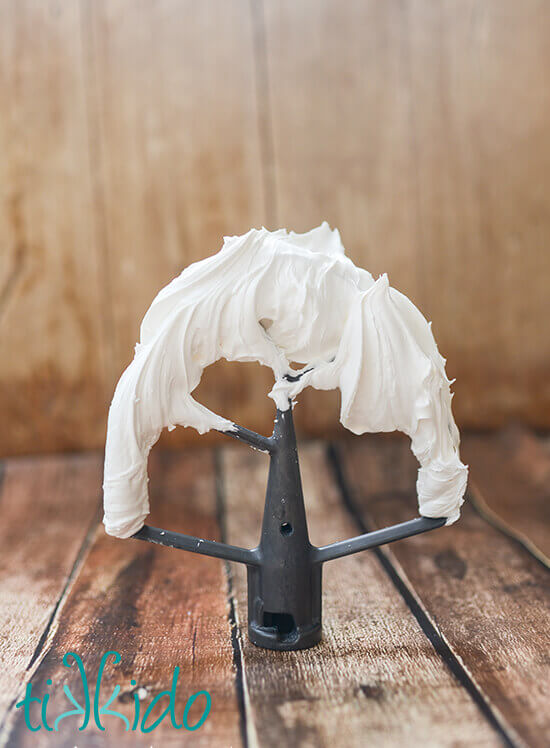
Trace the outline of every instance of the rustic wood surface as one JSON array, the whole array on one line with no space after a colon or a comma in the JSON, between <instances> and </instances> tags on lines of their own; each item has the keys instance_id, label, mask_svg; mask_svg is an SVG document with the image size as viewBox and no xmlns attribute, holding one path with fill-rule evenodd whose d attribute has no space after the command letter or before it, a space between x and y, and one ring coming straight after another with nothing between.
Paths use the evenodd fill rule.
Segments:
<instances>
[{"instance_id":1,"label":"rustic wood surface","mask_svg":"<svg viewBox=\"0 0 550 748\"><path fill-rule=\"evenodd\" d=\"M0 412L5 426L0 437L0 454L100 447L107 403L106 368L109 361L109 336L105 335L105 291L101 254L94 223L92 182L95 165L90 159L87 108L88 89L82 68L81 23L78 3L38 3L33 0L10 0L0 3L0 106L5 115L0 118L0 346L3 352L0 376Z\"/></svg>"},{"instance_id":2,"label":"rustic wood surface","mask_svg":"<svg viewBox=\"0 0 550 748\"><path fill-rule=\"evenodd\" d=\"M108 665L103 682L108 695L118 683L121 691L112 708L124 714L132 725L135 713L134 695L140 688L146 705L158 692L171 688L174 666L181 667L175 708L180 721L188 697L197 690L209 690L214 704L211 715L197 733L176 731L167 720L152 733L125 732L123 720L104 717L104 723L109 725L109 744L147 747L152 744L239 745L240 730L224 569L218 562L189 554L175 558L169 549L134 541L122 543L106 536L102 527L98 527L84 564L53 624L49 644L44 650L31 677L35 694L51 693L48 708L50 723L69 706L62 687L67 684L77 698L81 697L80 678L74 665L68 670L61 662L66 652L76 652L82 657L91 689L95 683L102 654L114 650L123 655L119 666ZM162 526L174 525L177 529L217 539L215 484L211 453L199 451L185 456L170 453L158 454L151 461L154 510L151 516L152 523ZM58 734L45 732L31 733L25 725L22 711L12 709L5 728L10 746L96 745L101 734L92 721L83 734L76 731L74 718L61 721ZM201 702L189 714L190 725L199 718ZM149 725L163 712L160 705L152 714Z\"/></svg>"},{"instance_id":3,"label":"rustic wood surface","mask_svg":"<svg viewBox=\"0 0 550 748\"><path fill-rule=\"evenodd\" d=\"M493 527L476 512L471 504L465 503L460 521L451 527L396 543L380 551L421 607L427 625L446 642L509 735L523 739L527 745L546 745L550 734L550 713L548 709L550 690L550 575L547 568L518 542ZM368 438L339 450L344 466L343 474L350 500L367 527L373 529L410 518L415 502L416 465L406 441ZM472 486L479 479L494 481L504 506L519 516L538 515L540 499L531 488L533 479L524 463L524 475L514 468L507 439L485 437L466 438L467 454L474 452L499 454L490 469L479 461L472 464ZM550 534L550 526L547 521L538 528L538 536L547 544ZM497 475L498 470L512 478L507 482ZM536 462L533 458L532 469L536 472ZM546 485L538 490L544 495Z\"/></svg>"},{"instance_id":4,"label":"rustic wood surface","mask_svg":"<svg viewBox=\"0 0 550 748\"><path fill-rule=\"evenodd\" d=\"M325 564L323 572L323 643L301 654L262 651L243 637L243 666L246 673L249 706L248 719L249 732L262 745L272 747L283 745L340 746L359 748L366 745L419 746L430 744L443 746L500 745L499 738L461 684L451 674L373 554L365 553ZM267 458L241 449L225 452L224 468L229 542L251 547L257 545L262 517L262 497L265 492ZM301 464L311 540L318 546L358 534L358 529L343 505L321 444L302 449ZM238 568L235 573L235 595L239 622L247 622L246 571Z\"/></svg>"},{"instance_id":5,"label":"rustic wood surface","mask_svg":"<svg viewBox=\"0 0 550 748\"><path fill-rule=\"evenodd\" d=\"M388 270L392 283L411 296L433 324L450 376L457 378L456 414L461 425L488 427L515 417L538 426L550 426L549 339L542 321L550 317L550 188L550 100L546 74L550 64L550 6L537 0L430 1L324 0L256 2L87 0L73 3L6 0L0 4L0 212L0 407L6 427L0 435L0 455L103 446L106 410L117 379L132 354L141 318L157 291L186 265L219 249L223 236L261 225L307 229L325 219L338 226L352 258L377 274ZM268 430L272 410L264 395L270 372L221 364L202 384L202 399L223 411L234 402L233 418L254 428ZM303 435L335 433L337 397L307 393L302 397L299 424ZM170 436L170 443L190 443L194 432L181 430Z\"/></svg>"},{"instance_id":6,"label":"rustic wood surface","mask_svg":"<svg viewBox=\"0 0 550 748\"><path fill-rule=\"evenodd\" d=\"M470 464L474 477L470 483L470 494L482 512L486 512L488 517L513 537L517 537L550 566L550 451L550 442L536 437L530 432L518 426L508 429L494 439L471 435L465 439L462 448L464 460Z\"/></svg>"},{"instance_id":7,"label":"rustic wood surface","mask_svg":"<svg viewBox=\"0 0 550 748\"><path fill-rule=\"evenodd\" d=\"M73 577L81 571L82 557L88 546L87 534L99 520L102 466L99 454L72 457L44 457L39 461L23 458L10 461L2 472L0 491L0 577L0 724L4 720L7 711L25 680L27 669L40 654L50 633L51 620L64 600Z\"/></svg>"},{"instance_id":8,"label":"rustic wood surface","mask_svg":"<svg viewBox=\"0 0 550 748\"><path fill-rule=\"evenodd\" d=\"M2 509L0 587L0 746L194 745L213 746L361 746L365 745L544 746L548 743L550 584L547 566L525 546L531 527L536 545L546 548L550 529L541 516L547 441L528 432L513 429L496 436L465 436L464 453L472 456L471 482L492 496L490 475L504 469L506 479L494 477L507 525L503 528L477 509L477 503L466 504L460 521L453 526L324 565L324 639L318 647L298 653L278 653L254 648L246 636L246 587L241 567L132 540L122 541L107 537L99 523L101 465L98 453L60 457L14 459L5 461L0 499ZM415 516L415 464L405 440L380 436L338 442L302 444L300 454L311 541L320 545ZM233 444L218 450L154 451L150 462L151 524L252 547L258 543L268 460L266 456ZM101 736L93 721L80 733L81 717L62 720L57 733L29 731L17 706L29 682L36 697L49 693L48 722L70 707L62 687L82 698L77 667L66 668L61 660L68 651L81 655L92 691L102 654L114 650L121 653L121 663L107 665L103 687L108 695L117 683L122 687L112 707L133 721L135 697L143 704L170 687L175 666L181 667L175 707L179 716L189 695L206 688L212 696L212 711L198 732L175 731L167 719L149 735L126 731L119 717L103 717L107 731ZM201 706L198 701L189 714L190 722L199 717ZM31 722L37 724L40 713L31 709Z\"/></svg>"}]
</instances>

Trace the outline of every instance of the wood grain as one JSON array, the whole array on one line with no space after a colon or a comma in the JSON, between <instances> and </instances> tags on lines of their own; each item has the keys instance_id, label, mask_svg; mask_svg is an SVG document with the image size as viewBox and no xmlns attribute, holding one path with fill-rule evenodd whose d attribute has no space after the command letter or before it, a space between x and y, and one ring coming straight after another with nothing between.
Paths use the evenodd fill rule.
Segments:
<instances>
[{"instance_id":1,"label":"wood grain","mask_svg":"<svg viewBox=\"0 0 550 748\"><path fill-rule=\"evenodd\" d=\"M326 564L324 571L324 640L319 647L302 652L276 653L252 647L246 636L246 587L242 568L235 568L228 587L224 565L219 561L133 541L109 539L97 524L101 463L99 454L8 460L0 499L2 510L0 577L0 745L39 746L152 745L151 736L123 732L123 723L106 716L107 733L101 736L91 723L82 734L75 731L80 719L62 721L59 733L29 733L15 704L30 680L35 695L50 694L49 721L70 706L62 692L64 684L80 697L79 676L61 663L65 652L81 654L92 689L103 652L118 650L123 662L106 670L103 686L107 695L118 682L122 689L113 707L132 720L134 693L143 688L142 710L156 694L169 687L175 665L181 666L176 709L179 716L189 695L205 688L212 694L212 713L197 733L180 733L165 722L153 732L154 744L243 745L243 729L249 746L294 745L502 745L545 746L549 727L547 710L549 603L549 572L516 541L492 527L467 505L459 524L397 543L378 553L370 552ZM361 520L374 529L415 515L415 464L404 439L374 437L342 442L338 447L344 482L338 480L323 444L301 445L302 472L312 542L322 544L357 534ZM155 451L151 459L152 524L211 538L219 537L218 511L230 541L253 547L259 539L268 458L241 445L222 450L217 473L213 454L206 450L183 453ZM499 436L466 439L478 461L471 473L484 481L499 466L504 474L498 486L504 512L513 512L512 496L522 496L518 507L525 519L541 510L536 487L545 488L547 445L528 433L514 428ZM233 605L237 628L231 631Z\"/></svg>"},{"instance_id":2,"label":"wood grain","mask_svg":"<svg viewBox=\"0 0 550 748\"><path fill-rule=\"evenodd\" d=\"M462 444L463 459L471 466L470 492L483 509L488 509L497 521L501 521L504 529L532 544L546 558L550 557L550 449L542 440L526 429L516 426L490 438L485 435L466 435Z\"/></svg>"},{"instance_id":3,"label":"wood grain","mask_svg":"<svg viewBox=\"0 0 550 748\"><path fill-rule=\"evenodd\" d=\"M550 668L548 653L550 622L550 578L546 569L519 544L489 525L466 503L460 521L453 526L393 544L384 551L388 559L401 570L402 577L418 597L435 626L452 648L511 735L531 746L546 746L550 727L547 705ZM363 438L340 449L353 500L369 528L373 529L408 519L415 515L415 462L404 439ZM529 502L523 503L517 479L507 487L508 497L502 504L510 506L514 497L518 512L529 514ZM507 458L505 449L501 449L500 465L503 470ZM476 480L476 468L472 464L472 480Z\"/></svg>"},{"instance_id":4,"label":"wood grain","mask_svg":"<svg viewBox=\"0 0 550 748\"><path fill-rule=\"evenodd\" d=\"M550 316L550 255L546 249L549 232L550 98L545 74L550 64L550 11L537 0L524 2L455 2L353 0L343 6L333 1L287 2L265 3L265 27L278 223L304 230L326 219L340 228L352 258L375 274L387 271L391 282L414 300L431 321L451 377L457 377L455 411L462 425L491 427L513 416L541 426L550 424L549 341L541 335L540 321ZM334 403L328 412L321 409L314 414L321 429L334 421Z\"/></svg>"},{"instance_id":5,"label":"wood grain","mask_svg":"<svg viewBox=\"0 0 550 748\"><path fill-rule=\"evenodd\" d=\"M385 271L434 323L434 332L456 383L455 412L461 426L492 427L516 418L540 427L550 427L549 338L541 322L550 316L550 188L550 97L546 71L550 64L550 6L537 0L442 1L315 0L267 2L84 0L78 3L8 0L0 5L0 172L0 345L4 355L0 381L0 411L8 427L0 435L1 455L102 446L108 405L118 376L131 358L141 318L158 290L190 263L218 250L224 234L236 234L263 223L305 230L325 219L338 226L353 259L377 275ZM266 432L271 425L270 372L221 364L205 380L200 394L246 425ZM296 423L303 436L337 434L338 395L305 391ZM194 431L176 430L164 444L194 442Z\"/></svg>"},{"instance_id":6,"label":"wood grain","mask_svg":"<svg viewBox=\"0 0 550 748\"><path fill-rule=\"evenodd\" d=\"M4 720L7 710L17 693L28 677L27 671L45 636L57 625L53 616L73 573L77 572L82 561L78 556L93 518L98 521L101 474L101 460L98 454L80 456L15 459L6 462L0 493L1 521L0 532L0 726Z\"/></svg>"},{"instance_id":7,"label":"wood grain","mask_svg":"<svg viewBox=\"0 0 550 748\"><path fill-rule=\"evenodd\" d=\"M376 275L388 271L391 282L418 302L420 285L419 245L416 227L414 156L411 146L411 94L407 66L407 12L405 3L353 0L344 6L331 0L312 0L296 4L287 0L279 3L264 3L267 65L272 116L276 223L300 231L308 230L325 220L340 230L344 244L352 259ZM338 422L339 400L335 392L319 395L308 390L302 394L296 423L302 434L333 434Z\"/></svg>"},{"instance_id":8,"label":"wood grain","mask_svg":"<svg viewBox=\"0 0 550 748\"><path fill-rule=\"evenodd\" d=\"M9 454L99 446L103 437L107 400L105 376L109 340L104 334L103 276L92 212L92 171L88 151L87 89L83 70L78 3L42 3L31 0L9 0L0 6L0 107L4 114L0 119L0 347L3 356L0 374L0 411L5 428L0 436L0 453Z\"/></svg>"},{"instance_id":9,"label":"wood grain","mask_svg":"<svg viewBox=\"0 0 550 748\"><path fill-rule=\"evenodd\" d=\"M104 225L105 261L107 266L114 351L111 388L132 357L141 319L158 291L187 265L220 250L224 235L240 234L265 221L253 56L252 27L247 0L228 3L218 0L203 3L166 1L136 4L133 0L86 0L84 16L85 41L90 62L91 110L97 138L97 178L101 201L96 208ZM239 384L244 372L224 369L212 384L201 389L205 400L220 390L230 391L238 411L246 407L246 396ZM188 440L192 433L179 431L169 441ZM257 403L259 413L270 412L268 400Z\"/></svg>"},{"instance_id":10,"label":"wood grain","mask_svg":"<svg viewBox=\"0 0 550 748\"><path fill-rule=\"evenodd\" d=\"M324 570L324 639L318 647L300 652L275 652L256 648L241 634L246 694L249 745L357 746L430 745L499 745L501 741L464 690L447 669L374 556L366 553L327 564ZM251 547L257 544L260 529L268 459L243 447L223 451L224 481L229 541ZM310 445L300 451L311 541L321 544L357 534L357 529L344 510L339 492L331 477L322 445ZM246 624L246 583L242 568L234 572L234 594L241 633Z\"/></svg>"},{"instance_id":11,"label":"wood grain","mask_svg":"<svg viewBox=\"0 0 550 748\"><path fill-rule=\"evenodd\" d=\"M76 652L83 659L90 687L93 692L101 656L109 650L121 652L122 660L118 666L108 665L103 681L105 699L119 683L121 690L112 707L126 716L132 725L134 714L134 691L144 689L142 712L156 694L171 687L174 667L181 667L176 700L176 717L180 723L187 698L197 691L207 689L212 697L211 714L197 732L176 731L166 719L149 735L138 732L124 732L124 722L114 717L103 718L107 731L103 737L92 721L83 733L76 730L82 718L69 717L60 723L58 733L32 733L25 727L21 710L12 711L8 744L12 746L97 745L100 738L102 744L122 746L179 745L240 745L239 711L237 703L224 571L219 561L131 540L123 541L108 537L99 527L85 563L60 614L56 633L32 677L33 694L51 693L47 713L54 718L71 707L61 688L67 684L77 698L81 697L80 680L75 667L68 669L61 664L66 652ZM151 460L152 523L216 539L218 532L215 516L215 490L211 456L206 451L189 454L156 455ZM196 703L188 716L191 724L199 718L203 704ZM164 704L153 712L150 722L165 708Z\"/></svg>"},{"instance_id":12,"label":"wood grain","mask_svg":"<svg viewBox=\"0 0 550 748\"><path fill-rule=\"evenodd\" d=\"M481 5L475 2L411 3L409 17L411 94L416 155L416 182L424 284L421 301L424 313L434 321L434 332L447 359L450 376L457 378L455 407L460 421L471 426L487 427L516 417L537 425L547 425L550 412L550 391L547 374L550 350L535 330L548 315L550 266L543 226L549 213L548 168L550 161L550 139L546 137L550 113L550 101L545 72L550 62L550 12L537 0L529 0L520 6L512 1L489 0ZM517 279L529 279L523 288Z\"/></svg>"}]
</instances>

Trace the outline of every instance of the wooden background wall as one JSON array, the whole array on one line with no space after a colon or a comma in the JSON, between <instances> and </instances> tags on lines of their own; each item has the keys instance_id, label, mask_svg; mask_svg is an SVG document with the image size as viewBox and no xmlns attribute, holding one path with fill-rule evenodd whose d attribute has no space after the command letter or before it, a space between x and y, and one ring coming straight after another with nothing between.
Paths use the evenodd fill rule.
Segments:
<instances>
[{"instance_id":1,"label":"wooden background wall","mask_svg":"<svg viewBox=\"0 0 550 748\"><path fill-rule=\"evenodd\" d=\"M0 0L0 452L6 454L99 446L103 443L107 408L117 378L131 357L141 317L158 289L189 263L217 251L223 234L237 234L259 225L307 230L324 219L339 227L351 257L375 274L388 270L392 284L408 294L434 324L435 334L456 383L455 412L461 426L492 427L512 418L550 427L550 4L536 0L262 0ZM272 405L263 397L271 376L252 365L213 366L201 386L202 401L251 427L268 430ZM302 433L319 433L335 426L336 393L306 393L297 412ZM179 429L179 440L192 435Z\"/></svg>"}]
</instances>

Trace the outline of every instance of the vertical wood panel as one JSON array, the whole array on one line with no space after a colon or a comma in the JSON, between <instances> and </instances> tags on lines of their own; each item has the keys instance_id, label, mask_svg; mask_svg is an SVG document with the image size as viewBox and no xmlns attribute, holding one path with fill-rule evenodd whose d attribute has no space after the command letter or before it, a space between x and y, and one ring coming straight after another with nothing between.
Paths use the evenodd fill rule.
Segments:
<instances>
[{"instance_id":1,"label":"vertical wood panel","mask_svg":"<svg viewBox=\"0 0 550 748\"><path fill-rule=\"evenodd\" d=\"M92 109L96 123L98 166L102 200L99 210L104 224L115 351L114 371L118 375L131 358L139 333L139 323L155 294L187 265L219 250L225 234L238 234L262 223L264 216L250 12L245 0L228 4L217 0L205 3L164 0L160 2L85 1L85 28L93 67L91 78Z\"/></svg>"},{"instance_id":2,"label":"vertical wood panel","mask_svg":"<svg viewBox=\"0 0 550 748\"><path fill-rule=\"evenodd\" d=\"M539 327L550 314L549 194L550 99L546 72L550 64L548 5L538 2L435 3L413 0L403 3L350 2L342 6L328 0L324 2L264 4L279 223L306 228L326 218L339 227L353 259L377 274L387 270L393 284L410 295L432 321L451 376L457 376L455 410L463 425L489 426L517 416L541 425L550 423L549 343Z\"/></svg>"},{"instance_id":3,"label":"vertical wood panel","mask_svg":"<svg viewBox=\"0 0 550 748\"><path fill-rule=\"evenodd\" d=\"M488 426L515 416L540 425L550 423L550 342L540 331L550 312L550 254L547 247L550 234L550 170L550 97L548 85L550 18L547 5L536 0L519 4L511 2L458 3L453 0L437 4L412 0L409 17L411 91L415 133L419 228L424 285L420 300L449 363L450 375L457 378L455 407L460 419L469 425Z\"/></svg>"},{"instance_id":4,"label":"vertical wood panel","mask_svg":"<svg viewBox=\"0 0 550 748\"><path fill-rule=\"evenodd\" d=\"M223 234L239 233L265 222L304 230L326 218L339 228L353 259L376 274L388 270L392 283L412 297L430 320L456 386L455 412L461 425L488 427L515 417L543 427L550 424L550 343L544 324L550 315L550 96L546 72L550 66L550 10L541 0L431 3L424 0L267 2L84 0L72 3L5 0L0 6L0 247L0 412L8 427L0 436L0 453L100 446L103 441L107 407L116 379L131 357L141 317L157 291L185 266L218 250ZM222 365L200 391L208 403L221 398L235 418L261 430L269 428L272 406L262 396L271 375ZM303 434L327 434L337 422L337 395L303 393L298 425ZM194 438L192 432L179 432L170 441Z\"/></svg>"},{"instance_id":5,"label":"vertical wood panel","mask_svg":"<svg viewBox=\"0 0 550 748\"><path fill-rule=\"evenodd\" d=\"M419 271L415 205L414 146L411 125L411 96L407 55L408 48L406 7L401 3L354 0L343 5L330 0L302 2L265 3L266 49L269 86L268 96L272 113L275 187L278 223L302 232L326 220L341 230L342 238L351 257L375 274L388 271L392 283L414 298L419 294ZM304 392L296 422L300 432L323 434L333 431L339 418L337 393L320 395Z\"/></svg>"},{"instance_id":6,"label":"vertical wood panel","mask_svg":"<svg viewBox=\"0 0 550 748\"><path fill-rule=\"evenodd\" d=\"M111 393L119 375L132 358L141 319L157 292L186 266L219 250L224 235L239 234L264 222L265 207L258 127L252 25L249 4L244 0L228 4L217 0L201 3L166 0L156 3L121 0L117 2L85 2L85 26L91 64L90 89L93 117L96 127L99 190L98 221L103 225L114 351L110 379ZM225 410L232 405L235 419L247 415L248 389L242 387L243 369L223 365L201 386L201 396L206 403L215 402L222 391ZM252 427L260 427L271 419L271 402L259 396ZM196 432L179 430L166 438L171 444L196 439ZM271 388L269 372L262 372L260 382L266 392Z\"/></svg>"},{"instance_id":7,"label":"vertical wood panel","mask_svg":"<svg viewBox=\"0 0 550 748\"><path fill-rule=\"evenodd\" d=\"M393 282L414 296L418 290L413 137L411 126L412 107L408 63L407 13L405 4L397 2L378 3L354 0L343 6L329 0L318 2L290 3L266 3L267 56L274 135L275 172L279 222L304 231L324 219L341 229L343 240L350 253L374 273L389 272Z\"/></svg>"},{"instance_id":8,"label":"vertical wood panel","mask_svg":"<svg viewBox=\"0 0 550 748\"><path fill-rule=\"evenodd\" d=\"M78 5L73 3L9 0L0 5L0 223L0 411L4 427L0 439L1 452L48 450L97 445L102 440L105 407L104 370L106 353L102 319L101 268L97 258L95 229L91 208L92 197L88 145L85 86Z\"/></svg>"}]
</instances>

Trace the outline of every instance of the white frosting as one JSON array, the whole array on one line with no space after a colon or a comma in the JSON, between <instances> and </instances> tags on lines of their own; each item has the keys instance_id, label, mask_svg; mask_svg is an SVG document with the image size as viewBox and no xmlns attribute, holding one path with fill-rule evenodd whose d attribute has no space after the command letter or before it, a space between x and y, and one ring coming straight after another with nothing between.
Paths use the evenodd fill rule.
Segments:
<instances>
[{"instance_id":1,"label":"white frosting","mask_svg":"<svg viewBox=\"0 0 550 748\"><path fill-rule=\"evenodd\" d=\"M429 517L447 517L449 524L458 518L467 480L467 467L461 463L458 450L459 436L451 411L450 384L429 324L411 301L390 286L386 274L376 280L346 257L338 232L324 223L306 234L252 230L240 237L226 237L219 253L190 266L159 292L143 320L135 356L118 383L109 413L105 461L104 500L106 533L126 538L141 528L149 511L147 458L163 427L192 426L201 434L211 429L231 430L234 424L197 403L191 394L199 384L204 368L221 358L231 361L257 361L272 368L276 380L270 395L282 411L306 386L341 390L341 423L355 434L399 430L411 437L411 447L420 463L417 485L420 514ZM284 374L293 373L289 362L303 363L305 372L296 383L285 380Z\"/></svg>"}]
</instances>

